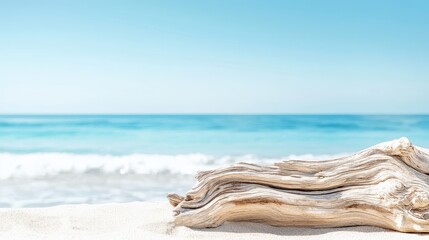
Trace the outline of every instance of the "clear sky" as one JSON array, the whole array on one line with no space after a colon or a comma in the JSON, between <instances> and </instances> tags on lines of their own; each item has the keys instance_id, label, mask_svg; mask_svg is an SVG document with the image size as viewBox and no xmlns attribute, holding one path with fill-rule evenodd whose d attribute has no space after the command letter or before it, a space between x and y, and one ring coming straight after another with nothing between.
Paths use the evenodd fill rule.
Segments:
<instances>
[{"instance_id":1,"label":"clear sky","mask_svg":"<svg viewBox=\"0 0 429 240\"><path fill-rule=\"evenodd\" d=\"M350 1L297 0L265 1L238 0L154 1L108 1L70 0L37 1L3 0L0 4L0 113L429 113L429 1L362 0Z\"/></svg>"}]
</instances>

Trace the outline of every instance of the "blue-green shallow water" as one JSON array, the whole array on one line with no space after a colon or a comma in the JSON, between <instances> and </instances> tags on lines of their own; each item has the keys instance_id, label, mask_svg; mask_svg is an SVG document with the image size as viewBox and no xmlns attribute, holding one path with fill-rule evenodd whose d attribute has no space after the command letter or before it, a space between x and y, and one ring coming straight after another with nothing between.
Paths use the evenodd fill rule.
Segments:
<instances>
[{"instance_id":1,"label":"blue-green shallow water","mask_svg":"<svg viewBox=\"0 0 429 240\"><path fill-rule=\"evenodd\" d=\"M419 146L429 146L429 115L263 115L76 115L56 116L0 116L0 152L19 153L52 152L85 153L123 155L135 153L160 154L176 154L199 153L218 155L235 155L252 154L260 156L281 156L293 154L329 154L351 152L385 141L405 136Z\"/></svg>"},{"instance_id":2,"label":"blue-green shallow water","mask_svg":"<svg viewBox=\"0 0 429 240\"><path fill-rule=\"evenodd\" d=\"M262 164L269 164L290 159L324 159L358 151L378 143L405 136L418 146L429 147L429 116L422 115L262 115L70 115L66 116L0 116L0 207L31 207L50 206L59 204L143 201L166 201L165 195L170 192L185 193L195 184L193 176L197 171L227 166L235 162L244 161Z\"/></svg>"}]
</instances>

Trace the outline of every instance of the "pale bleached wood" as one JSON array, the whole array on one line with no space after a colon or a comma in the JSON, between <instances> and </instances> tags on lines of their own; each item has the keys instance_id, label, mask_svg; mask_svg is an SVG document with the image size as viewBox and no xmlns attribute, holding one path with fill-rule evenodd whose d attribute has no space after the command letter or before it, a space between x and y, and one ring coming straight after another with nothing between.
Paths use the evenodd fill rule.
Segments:
<instances>
[{"instance_id":1,"label":"pale bleached wood","mask_svg":"<svg viewBox=\"0 0 429 240\"><path fill-rule=\"evenodd\" d=\"M321 161L287 161L268 166L262 166L245 163L239 163L226 168L197 173L197 185L183 197L176 194L170 194L168 198L174 207L175 224L198 228L216 227L227 221L247 221L260 222L276 226L340 227L358 225L372 225L404 232L429 232L429 171L429 151L412 145L406 137L393 141L382 143L347 157Z\"/></svg>"}]
</instances>

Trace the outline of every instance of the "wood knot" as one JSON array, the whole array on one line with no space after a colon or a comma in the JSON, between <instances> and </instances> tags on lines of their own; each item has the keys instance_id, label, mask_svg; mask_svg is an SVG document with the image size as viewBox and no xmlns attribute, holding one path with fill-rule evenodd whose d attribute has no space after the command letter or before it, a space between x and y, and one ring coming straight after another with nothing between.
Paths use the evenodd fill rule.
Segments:
<instances>
[{"instance_id":1,"label":"wood knot","mask_svg":"<svg viewBox=\"0 0 429 240\"><path fill-rule=\"evenodd\" d=\"M412 203L413 209L426 209L429 205L429 194L426 192L414 192L413 197L411 203Z\"/></svg>"},{"instance_id":2,"label":"wood knot","mask_svg":"<svg viewBox=\"0 0 429 240\"><path fill-rule=\"evenodd\" d=\"M405 137L402 137L402 138L392 141L391 143L385 150L388 155L395 156L406 156L413 152L414 147L409 139Z\"/></svg>"}]
</instances>

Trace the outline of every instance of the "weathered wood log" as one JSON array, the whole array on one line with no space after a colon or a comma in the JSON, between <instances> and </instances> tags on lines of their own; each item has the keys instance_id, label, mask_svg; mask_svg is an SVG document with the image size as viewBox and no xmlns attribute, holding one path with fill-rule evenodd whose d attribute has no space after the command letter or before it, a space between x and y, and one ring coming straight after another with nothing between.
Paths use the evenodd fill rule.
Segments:
<instances>
[{"instance_id":1,"label":"weathered wood log","mask_svg":"<svg viewBox=\"0 0 429 240\"><path fill-rule=\"evenodd\" d=\"M370 225L406 232L429 232L429 151L412 145L408 139L403 138L383 143L346 157L331 160L317 161L287 161L268 166L262 166L245 163L239 163L227 168L201 172L196 177L199 183L183 197L173 193L168 196L170 203L174 206L175 224L198 228L216 227L227 221L249 221L260 222L276 226L339 227L343 226Z\"/></svg>"}]
</instances>

